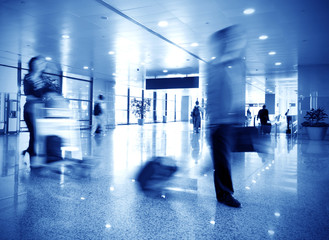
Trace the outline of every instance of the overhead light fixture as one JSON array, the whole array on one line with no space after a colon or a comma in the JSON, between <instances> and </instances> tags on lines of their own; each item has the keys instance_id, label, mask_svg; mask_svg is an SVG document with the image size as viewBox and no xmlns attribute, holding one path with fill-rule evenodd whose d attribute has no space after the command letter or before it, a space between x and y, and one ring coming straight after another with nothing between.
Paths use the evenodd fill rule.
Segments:
<instances>
[{"instance_id":1,"label":"overhead light fixture","mask_svg":"<svg viewBox=\"0 0 329 240\"><path fill-rule=\"evenodd\" d=\"M268 38L268 36L266 35L263 35L259 36L260 41L261 40L264 40Z\"/></svg>"},{"instance_id":2,"label":"overhead light fixture","mask_svg":"<svg viewBox=\"0 0 329 240\"><path fill-rule=\"evenodd\" d=\"M196 47L200 45L199 44L195 42L191 44L192 47Z\"/></svg>"},{"instance_id":3,"label":"overhead light fixture","mask_svg":"<svg viewBox=\"0 0 329 240\"><path fill-rule=\"evenodd\" d=\"M228 66L228 68L232 68L232 66Z\"/></svg>"},{"instance_id":4,"label":"overhead light fixture","mask_svg":"<svg viewBox=\"0 0 329 240\"><path fill-rule=\"evenodd\" d=\"M217 58L215 57L210 58L213 60Z\"/></svg>"},{"instance_id":5,"label":"overhead light fixture","mask_svg":"<svg viewBox=\"0 0 329 240\"><path fill-rule=\"evenodd\" d=\"M165 69L165 70L162 71L165 73L167 73L169 71Z\"/></svg>"},{"instance_id":6,"label":"overhead light fixture","mask_svg":"<svg viewBox=\"0 0 329 240\"><path fill-rule=\"evenodd\" d=\"M279 62L276 62L275 65L277 66L279 66L283 63Z\"/></svg>"},{"instance_id":7,"label":"overhead light fixture","mask_svg":"<svg viewBox=\"0 0 329 240\"><path fill-rule=\"evenodd\" d=\"M88 66L84 66L83 69L88 69L89 67Z\"/></svg>"},{"instance_id":8,"label":"overhead light fixture","mask_svg":"<svg viewBox=\"0 0 329 240\"><path fill-rule=\"evenodd\" d=\"M69 39L71 37L68 35L62 35L62 38L65 39Z\"/></svg>"},{"instance_id":9,"label":"overhead light fixture","mask_svg":"<svg viewBox=\"0 0 329 240\"><path fill-rule=\"evenodd\" d=\"M45 58L47 61L51 61L53 59L50 57L46 57Z\"/></svg>"},{"instance_id":10,"label":"overhead light fixture","mask_svg":"<svg viewBox=\"0 0 329 240\"><path fill-rule=\"evenodd\" d=\"M277 53L275 51L271 51L267 54L271 55L275 55Z\"/></svg>"},{"instance_id":11,"label":"overhead light fixture","mask_svg":"<svg viewBox=\"0 0 329 240\"><path fill-rule=\"evenodd\" d=\"M112 51L109 51L108 54L110 55L112 55L116 52Z\"/></svg>"},{"instance_id":12,"label":"overhead light fixture","mask_svg":"<svg viewBox=\"0 0 329 240\"><path fill-rule=\"evenodd\" d=\"M255 11L256 10L252 8L248 8L246 9L242 12L246 15L253 14Z\"/></svg>"},{"instance_id":13,"label":"overhead light fixture","mask_svg":"<svg viewBox=\"0 0 329 240\"><path fill-rule=\"evenodd\" d=\"M163 27L167 27L168 26L168 22L166 21L160 21L159 23L158 21L158 26Z\"/></svg>"}]
</instances>

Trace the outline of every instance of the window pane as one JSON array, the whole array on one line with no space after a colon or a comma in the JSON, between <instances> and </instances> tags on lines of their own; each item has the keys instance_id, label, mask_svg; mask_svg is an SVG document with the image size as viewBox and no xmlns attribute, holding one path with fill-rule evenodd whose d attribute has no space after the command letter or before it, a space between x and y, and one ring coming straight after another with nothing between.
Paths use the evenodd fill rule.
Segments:
<instances>
[{"instance_id":1,"label":"window pane","mask_svg":"<svg viewBox=\"0 0 329 240\"><path fill-rule=\"evenodd\" d=\"M90 88L91 82L81 81L64 77L63 80L63 95L65 98L74 99L89 100L90 92Z\"/></svg>"},{"instance_id":2,"label":"window pane","mask_svg":"<svg viewBox=\"0 0 329 240\"><path fill-rule=\"evenodd\" d=\"M89 115L89 110L90 104L88 101L70 100L69 101L69 107L74 111L75 117L76 119L80 120L84 120L89 121L90 116Z\"/></svg>"},{"instance_id":3,"label":"window pane","mask_svg":"<svg viewBox=\"0 0 329 240\"><path fill-rule=\"evenodd\" d=\"M127 110L127 96L116 96L115 101L115 109L118 110Z\"/></svg>"},{"instance_id":4,"label":"window pane","mask_svg":"<svg viewBox=\"0 0 329 240\"><path fill-rule=\"evenodd\" d=\"M118 110L115 112L116 124L127 124L127 111L125 110Z\"/></svg>"}]
</instances>

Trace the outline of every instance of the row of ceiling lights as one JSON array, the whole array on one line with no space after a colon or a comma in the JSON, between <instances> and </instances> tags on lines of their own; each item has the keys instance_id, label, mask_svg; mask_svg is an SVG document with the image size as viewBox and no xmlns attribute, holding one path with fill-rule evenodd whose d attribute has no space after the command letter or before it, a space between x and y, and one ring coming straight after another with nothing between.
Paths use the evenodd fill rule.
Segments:
<instances>
[{"instance_id":1,"label":"row of ceiling lights","mask_svg":"<svg viewBox=\"0 0 329 240\"><path fill-rule=\"evenodd\" d=\"M245 15L249 15L254 13L255 11L256 10L252 8L248 8L243 11L243 12ZM166 21L159 21L158 24L159 27L166 27L168 26L168 22ZM261 40L265 40L268 39L268 36L266 35L263 35L259 36L260 41ZM200 45L196 42L189 44L193 47L196 47ZM64 39L68 39L71 37L68 35L62 35L62 38ZM275 51L271 51L267 54L271 55L275 55L276 53ZM111 55L115 54L115 52L113 51L109 51L108 54ZM276 62L275 65L277 66L279 66L283 63L279 62ZM46 57L46 60L50 61L51 59L50 57ZM89 69L89 67L87 66L82 67L85 69ZM165 69L163 72L166 73L169 71ZM211 57L212 60L216 58L217 57ZM228 67L231 68L231 66Z\"/></svg>"}]
</instances>

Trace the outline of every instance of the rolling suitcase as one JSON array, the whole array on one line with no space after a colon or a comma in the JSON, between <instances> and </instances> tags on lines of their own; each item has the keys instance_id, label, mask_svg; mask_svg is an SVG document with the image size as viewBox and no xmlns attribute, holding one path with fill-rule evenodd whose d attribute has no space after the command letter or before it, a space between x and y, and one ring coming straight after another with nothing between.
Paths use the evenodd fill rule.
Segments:
<instances>
[{"instance_id":1,"label":"rolling suitcase","mask_svg":"<svg viewBox=\"0 0 329 240\"><path fill-rule=\"evenodd\" d=\"M161 190L161 188L164 184L166 182L170 179L177 170L178 169L174 162L175 161L170 158L166 157L153 157L143 166L142 167L138 174L136 179L139 184L140 188L143 190Z\"/></svg>"},{"instance_id":2,"label":"rolling suitcase","mask_svg":"<svg viewBox=\"0 0 329 240\"><path fill-rule=\"evenodd\" d=\"M62 140L59 136L53 135L49 136L46 136L46 163L50 163L62 160L62 153L61 149L62 145Z\"/></svg>"}]
</instances>

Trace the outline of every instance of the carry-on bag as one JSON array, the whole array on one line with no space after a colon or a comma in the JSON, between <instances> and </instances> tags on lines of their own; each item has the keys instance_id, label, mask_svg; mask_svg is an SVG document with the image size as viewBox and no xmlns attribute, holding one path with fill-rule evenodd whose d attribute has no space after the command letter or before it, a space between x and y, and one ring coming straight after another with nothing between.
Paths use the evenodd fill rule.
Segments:
<instances>
[{"instance_id":1,"label":"carry-on bag","mask_svg":"<svg viewBox=\"0 0 329 240\"><path fill-rule=\"evenodd\" d=\"M169 180L170 180L173 175L177 170L178 169L176 165L175 164L174 160L168 157L153 157L143 166L137 175L136 179L139 184L139 185L142 190L160 190L164 184L165 183Z\"/></svg>"}]
</instances>

